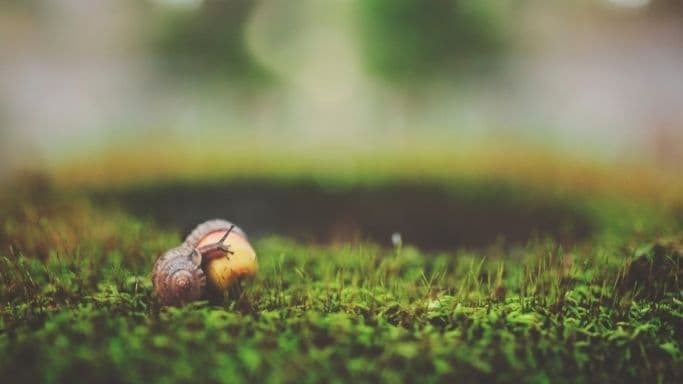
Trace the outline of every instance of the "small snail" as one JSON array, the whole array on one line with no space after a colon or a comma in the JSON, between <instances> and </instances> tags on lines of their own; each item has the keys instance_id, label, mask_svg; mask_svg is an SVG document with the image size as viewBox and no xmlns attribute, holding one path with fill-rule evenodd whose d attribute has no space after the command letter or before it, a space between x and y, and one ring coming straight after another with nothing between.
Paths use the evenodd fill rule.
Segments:
<instances>
[{"instance_id":1,"label":"small snail","mask_svg":"<svg viewBox=\"0 0 683 384\"><path fill-rule=\"evenodd\" d=\"M253 275L257 271L256 256L254 250L248 242L244 233L241 229L224 220L211 220L200 225L192 231L183 244L164 253L156 262L153 269L153 284L155 293L162 305L179 306L207 297L207 275L211 293L218 294L223 292L234 282L241 277ZM229 245L226 241L231 236Z\"/></svg>"},{"instance_id":2,"label":"small snail","mask_svg":"<svg viewBox=\"0 0 683 384\"><path fill-rule=\"evenodd\" d=\"M203 254L202 267L207 276L209 289L215 293L222 293L232 284L241 278L254 275L258 269L256 254L248 241L247 236L242 229L225 220L210 220L196 227L185 239L185 246L208 249ZM221 248L211 248L212 245L225 243L228 234L230 238L228 252Z\"/></svg>"}]
</instances>

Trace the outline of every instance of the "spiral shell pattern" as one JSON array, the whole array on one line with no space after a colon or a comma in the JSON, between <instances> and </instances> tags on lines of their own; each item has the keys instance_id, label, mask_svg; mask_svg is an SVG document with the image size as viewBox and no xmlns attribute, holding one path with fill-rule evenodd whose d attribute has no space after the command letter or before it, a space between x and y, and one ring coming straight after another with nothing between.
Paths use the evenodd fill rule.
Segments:
<instances>
[{"instance_id":1,"label":"spiral shell pattern","mask_svg":"<svg viewBox=\"0 0 683 384\"><path fill-rule=\"evenodd\" d=\"M163 254L155 263L153 271L153 284L155 293L162 305L180 306L199 299L203 297L206 284L206 278L204 272L200 267L201 263L201 256L195 248L183 245L172 249Z\"/></svg>"},{"instance_id":2,"label":"spiral shell pattern","mask_svg":"<svg viewBox=\"0 0 683 384\"><path fill-rule=\"evenodd\" d=\"M220 219L213 219L205 222L197 226L186 238L184 244L191 247L196 247L202 239L211 233L219 231L227 231L233 224L228 221ZM244 231L235 225L232 232L238 234L246 239L247 237Z\"/></svg>"}]
</instances>

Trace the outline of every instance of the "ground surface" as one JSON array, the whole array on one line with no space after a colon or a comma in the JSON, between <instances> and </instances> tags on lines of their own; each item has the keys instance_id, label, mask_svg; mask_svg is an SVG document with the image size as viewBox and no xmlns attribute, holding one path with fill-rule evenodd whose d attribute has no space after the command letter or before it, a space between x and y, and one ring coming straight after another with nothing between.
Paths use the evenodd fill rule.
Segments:
<instances>
[{"instance_id":1,"label":"ground surface","mask_svg":"<svg viewBox=\"0 0 683 384\"><path fill-rule=\"evenodd\" d=\"M518 189L500 188L492 196L490 184L469 184L466 189L451 186L422 199L426 202L454 195L455 208L479 206L486 219L476 222L476 208L464 212L480 236L471 244L460 234L461 243L439 243L437 249L412 246L405 232L405 246L392 246L373 234L350 240L343 236L330 244L312 232L313 242L275 236L284 226L263 216L269 227L254 242L262 267L257 277L232 290L222 303L201 302L181 309L161 309L154 301L149 274L157 254L179 243L194 215L162 215L179 204L173 201L145 210L162 193L131 189L111 194L65 190L40 177L12 183L1 203L0 266L0 376L15 382L189 382L193 381L226 382L378 381L393 382L514 381L551 382L679 382L683 376L683 293L681 289L683 247L681 211L639 201L544 195L520 201ZM374 190L368 196L352 189L351 201L384 204L392 193ZM335 218L323 215L321 221L301 230L322 226L334 229ZM436 224L450 222L435 210ZM515 226L513 221L522 216L529 225ZM332 195L344 201L344 192L324 192ZM389 204L381 213L400 209ZM190 190L208 190L194 183ZM350 230L363 231L362 223ZM496 209L485 209L494 200Z\"/></svg>"}]
</instances>

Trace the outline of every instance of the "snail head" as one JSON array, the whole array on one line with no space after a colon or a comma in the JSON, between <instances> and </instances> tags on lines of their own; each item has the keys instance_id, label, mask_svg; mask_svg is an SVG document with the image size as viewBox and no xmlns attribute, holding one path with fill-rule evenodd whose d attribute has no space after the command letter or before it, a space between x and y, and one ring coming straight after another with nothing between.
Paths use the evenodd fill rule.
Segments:
<instances>
[{"instance_id":1,"label":"snail head","mask_svg":"<svg viewBox=\"0 0 683 384\"><path fill-rule=\"evenodd\" d=\"M200 258L205 260L224 256L229 258L229 254L230 255L234 254L229 244L224 243L235 227L234 225L231 225L227 232L223 235L221 239L214 243L202 246L193 250L193 252L197 252Z\"/></svg>"}]
</instances>

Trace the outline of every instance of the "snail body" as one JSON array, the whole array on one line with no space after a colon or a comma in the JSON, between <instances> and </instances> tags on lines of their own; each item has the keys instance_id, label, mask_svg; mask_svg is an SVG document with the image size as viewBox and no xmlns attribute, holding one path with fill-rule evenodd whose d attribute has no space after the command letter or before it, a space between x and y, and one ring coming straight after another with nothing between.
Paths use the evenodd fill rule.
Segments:
<instances>
[{"instance_id":1,"label":"snail body","mask_svg":"<svg viewBox=\"0 0 683 384\"><path fill-rule=\"evenodd\" d=\"M245 232L226 220L211 220L197 226L187 237L183 245L165 252L156 262L153 269L153 284L155 293L162 305L180 306L196 300L206 298L209 293L214 295L221 294L227 290L229 286L241 278L255 274L257 270L256 255L248 241Z\"/></svg>"}]
</instances>

